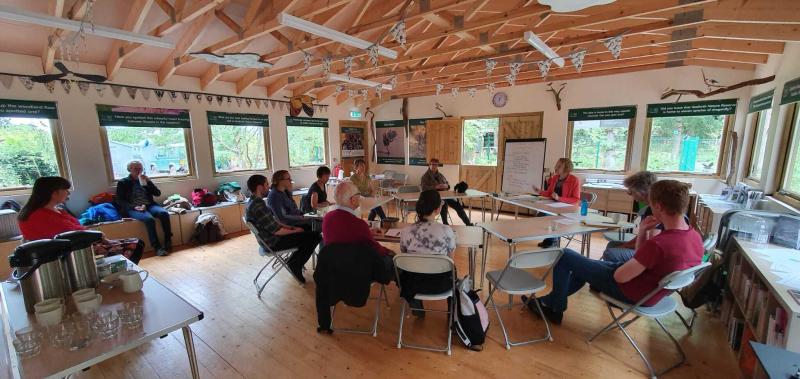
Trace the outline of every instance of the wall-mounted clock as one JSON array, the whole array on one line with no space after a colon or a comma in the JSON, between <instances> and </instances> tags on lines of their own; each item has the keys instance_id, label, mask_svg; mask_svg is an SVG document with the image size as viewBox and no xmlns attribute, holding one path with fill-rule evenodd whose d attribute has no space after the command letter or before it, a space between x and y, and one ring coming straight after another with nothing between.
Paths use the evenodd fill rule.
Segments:
<instances>
[{"instance_id":1,"label":"wall-mounted clock","mask_svg":"<svg viewBox=\"0 0 800 379\"><path fill-rule=\"evenodd\" d=\"M505 106L507 102L508 98L507 94L503 92L498 92L493 95L492 100L492 104L496 107L501 108Z\"/></svg>"}]
</instances>

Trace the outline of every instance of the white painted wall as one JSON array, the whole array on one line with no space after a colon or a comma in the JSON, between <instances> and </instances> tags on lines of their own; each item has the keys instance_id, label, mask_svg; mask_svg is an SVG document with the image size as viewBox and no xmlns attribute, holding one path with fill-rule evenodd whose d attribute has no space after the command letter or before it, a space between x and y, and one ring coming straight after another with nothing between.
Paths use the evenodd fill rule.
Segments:
<instances>
[{"instance_id":1,"label":"white painted wall","mask_svg":"<svg viewBox=\"0 0 800 379\"><path fill-rule=\"evenodd\" d=\"M647 104L671 101L659 99L664 88L695 89L705 90L700 67L678 67L673 68L570 80L562 93L562 111L556 110L554 98L543 83L501 88L508 94L509 101L504 108L495 108L491 103L488 91L480 90L472 99L463 90L458 97L452 97L447 87L441 96L428 96L409 99L409 118L441 117L441 113L434 109L435 103L440 103L447 112L455 117L494 115L544 111L543 137L547 139L546 167L551 168L557 159L564 156L567 131L567 115L568 109L625 105L637 105L637 113L631 164L631 172L639 171L641 165L643 137ZM746 88L702 100L739 98L734 130L742 131L750 90ZM725 83L735 83L753 78L753 72L705 68L706 75ZM376 120L400 119L401 100L391 100L376 110ZM721 180L692 178L678 178L693 183L694 190L702 193L718 191L722 186ZM373 173L388 169L408 172L411 181L417 182L424 171L425 167L384 165L373 165ZM458 167L445 167L445 173L452 183L458 176ZM684 97L681 101L695 101L694 97ZM583 178L587 176L578 171L577 175ZM611 177L622 177L622 175L601 175ZM591 173L591 177L602 176Z\"/></svg>"},{"instance_id":2,"label":"white painted wall","mask_svg":"<svg viewBox=\"0 0 800 379\"><path fill-rule=\"evenodd\" d=\"M288 168L288 149L285 120L288 110L247 107L244 103L239 108L234 101L231 107L224 102L219 107L214 100L210 106L205 100L200 104L193 98L186 104L181 97L173 103L165 98L159 102L153 93L148 102L139 95L132 101L124 89L117 99L108 88L101 98L92 86L86 96L81 95L75 85L68 96L58 83L53 94L39 83L29 92L16 79L9 91L0 86L0 98L57 102L61 129L65 146L69 178L73 183L73 192L68 205L73 212L82 212L88 205L87 199L96 193L115 190L115 185L107 177L102 144L95 104L104 104L189 109L191 118L196 178L175 180L156 184L165 196L178 192L188 197L193 188L204 187L214 191L221 182L238 181L244 188L248 175L213 176L206 111L215 111L268 114L270 118L271 167L282 169ZM0 53L0 72L19 73L37 73L41 66L39 57ZM168 83L167 89L194 91L236 96L234 83L216 82L206 91L200 91L198 79L175 76ZM154 73L123 69L114 83L158 88ZM330 118L329 142L328 155L338 159L339 148L338 120L331 117L338 114L334 105L325 112L319 112L315 117ZM292 169L292 175L297 187L308 187L315 179L315 168ZM257 98L266 98L266 89L254 86L241 95ZM82 63L81 72L103 73L105 68ZM22 204L27 200L27 194L11 196L0 196L0 202L13 198ZM285 101L282 93L272 98ZM270 177L271 171L264 174Z\"/></svg>"}]
</instances>

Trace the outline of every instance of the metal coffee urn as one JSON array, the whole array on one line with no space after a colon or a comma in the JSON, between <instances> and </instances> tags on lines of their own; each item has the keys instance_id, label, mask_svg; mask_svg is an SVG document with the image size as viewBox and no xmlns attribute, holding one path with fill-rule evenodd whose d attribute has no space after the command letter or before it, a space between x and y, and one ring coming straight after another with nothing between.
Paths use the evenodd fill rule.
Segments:
<instances>
[{"instance_id":1,"label":"metal coffee urn","mask_svg":"<svg viewBox=\"0 0 800 379\"><path fill-rule=\"evenodd\" d=\"M63 258L66 262L66 266L70 287L72 292L82 289L89 288L96 288L99 282L98 274L94 256L93 244L103 239L103 233L98 231L72 231L59 234L54 237L58 239L70 240L72 244L71 252L66 254Z\"/></svg>"},{"instance_id":2,"label":"metal coffee urn","mask_svg":"<svg viewBox=\"0 0 800 379\"><path fill-rule=\"evenodd\" d=\"M25 243L17 247L9 258L10 265L13 269L12 278L19 282L23 295L25 306L28 313L34 313L34 304L46 299L57 298L65 298L70 292L67 276L66 265L62 258L66 254L71 251L72 243L67 240L38 240Z\"/></svg>"}]
</instances>

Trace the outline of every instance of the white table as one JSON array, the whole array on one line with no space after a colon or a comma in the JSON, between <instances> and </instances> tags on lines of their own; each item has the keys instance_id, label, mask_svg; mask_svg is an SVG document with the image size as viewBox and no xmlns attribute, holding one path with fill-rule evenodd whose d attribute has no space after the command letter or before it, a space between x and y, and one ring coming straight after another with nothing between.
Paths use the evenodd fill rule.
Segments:
<instances>
[{"instance_id":1,"label":"white table","mask_svg":"<svg viewBox=\"0 0 800 379\"><path fill-rule=\"evenodd\" d=\"M497 219L499 219L500 211L503 203L507 203L516 207L515 210L515 218L518 218L518 211L520 207L533 210L550 215L560 215L580 212L580 206L556 201L536 195L529 194L511 195L492 194L492 209L497 209ZM496 208L496 203L499 203Z\"/></svg>"},{"instance_id":2,"label":"white table","mask_svg":"<svg viewBox=\"0 0 800 379\"><path fill-rule=\"evenodd\" d=\"M451 190L443 191L439 191L442 200L458 199L470 199L479 198L481 199L482 221L485 221L486 209L485 203L486 198L490 196L488 193L472 189L467 189L465 193L457 193ZM397 200L398 204L398 211L402 205L407 202L416 202L419 198L420 192L412 192L408 193L396 193L391 195ZM471 206L470 208L470 217L471 215ZM491 220L491 213L490 218Z\"/></svg>"},{"instance_id":3,"label":"white table","mask_svg":"<svg viewBox=\"0 0 800 379\"><path fill-rule=\"evenodd\" d=\"M190 324L203 319L203 312L198 309L151 276L144 283L142 291L130 294L123 292L120 287L111 288L107 285L101 284L97 291L103 296L102 310L115 310L120 308L122 303L136 301L144 306L143 326L130 330L121 325L119 337L109 340L103 340L98 337L93 338L89 346L75 351L53 347L46 335L39 355L22 360L19 359L13 347L14 331L21 329L36 323L33 314L26 313L21 288L15 283L4 282L0 287L2 294L2 309L4 328L7 332L5 338L10 350L12 371L16 378L63 378L146 343L176 330L182 329L193 379L199 377L197 361ZM70 299L68 303L68 314L75 310ZM131 262L128 262L130 268L140 269Z\"/></svg>"}]
</instances>

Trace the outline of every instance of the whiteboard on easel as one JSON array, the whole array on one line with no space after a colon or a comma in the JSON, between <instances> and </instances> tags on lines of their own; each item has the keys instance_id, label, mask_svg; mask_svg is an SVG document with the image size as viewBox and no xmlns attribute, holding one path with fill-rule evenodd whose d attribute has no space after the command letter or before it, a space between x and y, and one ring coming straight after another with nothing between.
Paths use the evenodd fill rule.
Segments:
<instances>
[{"instance_id":1,"label":"whiteboard on easel","mask_svg":"<svg viewBox=\"0 0 800 379\"><path fill-rule=\"evenodd\" d=\"M532 192L534 186L541 188L542 184L544 167L544 162L546 147L546 139L540 138L535 139L512 139L506 140L505 145L501 191L507 193L528 193Z\"/></svg>"}]
</instances>

